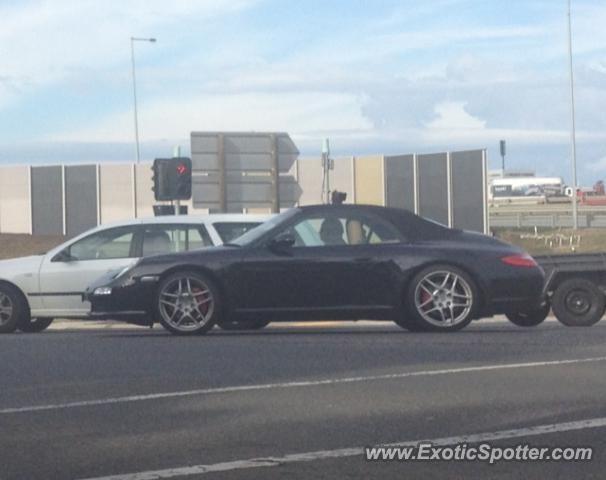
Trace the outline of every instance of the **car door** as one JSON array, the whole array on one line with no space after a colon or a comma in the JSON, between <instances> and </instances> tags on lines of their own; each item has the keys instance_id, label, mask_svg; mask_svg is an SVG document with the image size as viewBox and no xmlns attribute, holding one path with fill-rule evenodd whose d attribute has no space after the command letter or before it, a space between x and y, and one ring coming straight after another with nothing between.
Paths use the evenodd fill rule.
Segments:
<instances>
[{"instance_id":1,"label":"car door","mask_svg":"<svg viewBox=\"0 0 606 480\"><path fill-rule=\"evenodd\" d=\"M110 228L95 232L74 242L58 253L45 257L41 265L39 276L39 294L43 309L50 316L85 316L89 311L89 303L83 301L81 296L87 286L99 277L111 271L119 270L132 264L139 258L138 247L139 225Z\"/></svg>"},{"instance_id":2,"label":"car door","mask_svg":"<svg viewBox=\"0 0 606 480\"><path fill-rule=\"evenodd\" d=\"M251 249L245 256L234 281L241 283L238 305L242 310L279 310L292 313L305 311L313 317L340 313L353 312L360 309L387 308L388 300L393 298L393 276L397 268L392 259L393 255L381 253L381 238L360 219L351 215L331 215L304 217L284 231L276 233L275 237L286 235L295 236L295 245L283 251L276 251L264 246ZM388 228L392 243L400 243L402 238L395 228ZM357 221L359 233L363 238L356 238L352 223Z\"/></svg>"}]
</instances>

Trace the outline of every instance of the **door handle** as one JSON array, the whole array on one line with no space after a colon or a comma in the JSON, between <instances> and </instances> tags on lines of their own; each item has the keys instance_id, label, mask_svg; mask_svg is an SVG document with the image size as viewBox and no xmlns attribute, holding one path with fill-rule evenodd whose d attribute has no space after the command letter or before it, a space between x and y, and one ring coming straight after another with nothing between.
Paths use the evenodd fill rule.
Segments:
<instances>
[{"instance_id":1,"label":"door handle","mask_svg":"<svg viewBox=\"0 0 606 480\"><path fill-rule=\"evenodd\" d=\"M367 263L371 261L372 260L371 257L359 257L354 259L354 261L358 263Z\"/></svg>"}]
</instances>

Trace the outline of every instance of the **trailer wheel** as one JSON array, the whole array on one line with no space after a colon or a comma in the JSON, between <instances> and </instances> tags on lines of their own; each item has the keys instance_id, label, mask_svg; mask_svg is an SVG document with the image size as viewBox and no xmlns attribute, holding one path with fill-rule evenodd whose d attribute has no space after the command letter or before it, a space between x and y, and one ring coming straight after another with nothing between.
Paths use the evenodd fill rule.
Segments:
<instances>
[{"instance_id":1,"label":"trailer wheel","mask_svg":"<svg viewBox=\"0 0 606 480\"><path fill-rule=\"evenodd\" d=\"M560 322L568 326L590 326L598 322L604 314L606 306L606 299L604 295L593 282L580 278L572 278L564 282L557 287L552 298L552 308L555 315Z\"/></svg>"}]
</instances>

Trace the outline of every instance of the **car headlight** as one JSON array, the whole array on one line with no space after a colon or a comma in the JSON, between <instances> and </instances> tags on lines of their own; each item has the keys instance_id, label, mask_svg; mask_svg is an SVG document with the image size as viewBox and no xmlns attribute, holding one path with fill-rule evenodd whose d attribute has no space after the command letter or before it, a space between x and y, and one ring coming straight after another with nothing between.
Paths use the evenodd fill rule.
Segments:
<instances>
[{"instance_id":1,"label":"car headlight","mask_svg":"<svg viewBox=\"0 0 606 480\"><path fill-rule=\"evenodd\" d=\"M96 288L93 293L94 296L98 296L111 295L112 291L112 288L110 287L98 287L100 288Z\"/></svg>"}]
</instances>

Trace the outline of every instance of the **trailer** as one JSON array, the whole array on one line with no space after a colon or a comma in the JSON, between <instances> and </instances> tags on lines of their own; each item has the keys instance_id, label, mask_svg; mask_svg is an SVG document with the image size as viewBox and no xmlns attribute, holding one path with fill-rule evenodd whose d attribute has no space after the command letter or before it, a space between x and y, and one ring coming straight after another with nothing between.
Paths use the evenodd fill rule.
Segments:
<instances>
[{"instance_id":1,"label":"trailer","mask_svg":"<svg viewBox=\"0 0 606 480\"><path fill-rule=\"evenodd\" d=\"M558 320L566 326L590 326L598 322L604 315L606 308L606 253L596 253L594 254L572 254L537 256L533 257L545 271L545 278L544 291L545 305L540 314L544 313L546 318L550 308Z\"/></svg>"}]
</instances>

